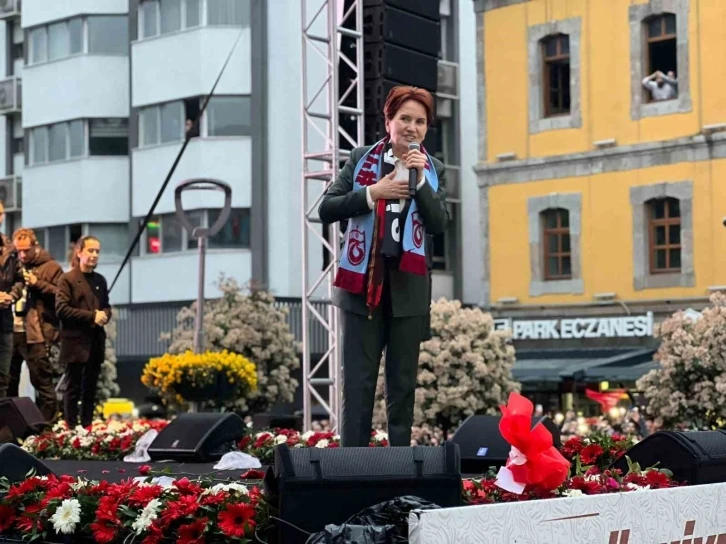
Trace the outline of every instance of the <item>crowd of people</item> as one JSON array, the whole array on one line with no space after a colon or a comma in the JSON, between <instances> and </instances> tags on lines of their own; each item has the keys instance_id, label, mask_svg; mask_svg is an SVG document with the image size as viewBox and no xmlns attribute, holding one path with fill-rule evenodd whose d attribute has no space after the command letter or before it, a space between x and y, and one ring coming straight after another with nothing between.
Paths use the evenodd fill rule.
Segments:
<instances>
[{"instance_id":1,"label":"crowd of people","mask_svg":"<svg viewBox=\"0 0 726 544\"><path fill-rule=\"evenodd\" d=\"M96 405L97 384L105 352L105 327L111 317L106 279L95 271L101 251L100 241L92 236L83 236L75 244L69 270L64 272L63 268L39 243L33 229L19 228L10 237L0 234L0 399L18 396L22 362L26 363L31 384L35 387L37 408L48 423L63 417L70 426L91 424ZM52 361L58 357L58 366L63 369L62 378L58 381ZM4 207L0 201L0 224L4 218ZM63 402L59 404L57 391L63 391Z\"/></svg>"}]
</instances>

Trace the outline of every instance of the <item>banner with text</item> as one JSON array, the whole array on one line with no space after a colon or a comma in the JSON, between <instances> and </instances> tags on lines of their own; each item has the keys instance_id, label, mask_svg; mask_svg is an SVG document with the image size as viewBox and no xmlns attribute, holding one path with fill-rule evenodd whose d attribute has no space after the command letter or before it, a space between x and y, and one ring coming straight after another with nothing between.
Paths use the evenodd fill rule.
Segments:
<instances>
[{"instance_id":1,"label":"banner with text","mask_svg":"<svg viewBox=\"0 0 726 544\"><path fill-rule=\"evenodd\" d=\"M409 539L411 544L649 544L655 543L688 544L718 544L726 542L726 517L723 512L723 506L726 502L726 483L657 490L646 490L588 496L485 505L412 512L409 517Z\"/></svg>"},{"instance_id":2,"label":"banner with text","mask_svg":"<svg viewBox=\"0 0 726 544\"><path fill-rule=\"evenodd\" d=\"M653 335L654 319L651 311L646 314L635 316L552 319L536 320L515 320L507 318L494 319L494 330L511 330L513 340L546 340L559 339L649 337Z\"/></svg>"}]
</instances>

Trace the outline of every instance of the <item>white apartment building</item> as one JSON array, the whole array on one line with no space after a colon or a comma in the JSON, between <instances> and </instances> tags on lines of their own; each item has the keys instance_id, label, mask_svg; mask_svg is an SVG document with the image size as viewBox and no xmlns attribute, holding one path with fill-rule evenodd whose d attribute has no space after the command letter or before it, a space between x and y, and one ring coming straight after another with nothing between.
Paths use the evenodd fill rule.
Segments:
<instances>
[{"instance_id":1,"label":"white apartment building","mask_svg":"<svg viewBox=\"0 0 726 544\"><path fill-rule=\"evenodd\" d=\"M36 229L42 243L58 261L66 262L69 244L85 233L95 234L103 243L101 272L111 280L183 144L186 121L196 117L237 37L240 41L199 125L156 209L155 216L111 295L113 304L127 310L129 320L138 306L148 311L170 304L175 307L196 297L197 255L195 244L176 219L173 192L179 181L201 177L220 179L232 185L232 215L222 232L210 240L206 268L206 296L219 296L215 283L222 272L244 283L254 279L267 285L278 297L292 301L300 296L301 232L301 0L21 0L0 0L0 72L7 76L0 83L0 139L5 172L0 188L8 212L5 233L21 225ZM480 303L482 263L476 181L473 169L477 155L476 23L472 0L441 0L442 48L439 81L439 156L449 167L449 197L454 219L450 232L436 243L435 295L460 298L467 303ZM194 221L211 225L219 213L221 195L196 193L183 201Z\"/></svg>"}]
</instances>

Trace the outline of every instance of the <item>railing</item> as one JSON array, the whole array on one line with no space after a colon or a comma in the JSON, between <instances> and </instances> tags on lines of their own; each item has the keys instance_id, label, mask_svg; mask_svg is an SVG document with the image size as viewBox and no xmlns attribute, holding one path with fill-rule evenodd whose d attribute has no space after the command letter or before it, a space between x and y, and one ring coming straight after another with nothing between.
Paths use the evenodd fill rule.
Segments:
<instances>
[{"instance_id":1,"label":"railing","mask_svg":"<svg viewBox=\"0 0 726 544\"><path fill-rule=\"evenodd\" d=\"M20 17L21 11L21 0L0 0L0 19L5 19L15 17Z\"/></svg>"},{"instance_id":2,"label":"railing","mask_svg":"<svg viewBox=\"0 0 726 544\"><path fill-rule=\"evenodd\" d=\"M12 76L1 81L0 82L0 114L14 113L20 111L22 106L22 81L20 77Z\"/></svg>"},{"instance_id":3,"label":"railing","mask_svg":"<svg viewBox=\"0 0 726 544\"><path fill-rule=\"evenodd\" d=\"M169 346L169 341L160 340L161 335L172 331L177 325L177 315L182 308L190 305L191 301L182 301L157 304L145 304L119 305L114 308L117 318L117 328L116 351L117 357L131 359L154 357L165 353ZM296 341L302 341L302 302L296 298L278 298L275 303L276 307L288 309L287 321ZM327 349L327 333L321 325L311 320L310 324L313 341L313 353L324 353ZM320 304L318 311L322 313L324 305Z\"/></svg>"}]
</instances>

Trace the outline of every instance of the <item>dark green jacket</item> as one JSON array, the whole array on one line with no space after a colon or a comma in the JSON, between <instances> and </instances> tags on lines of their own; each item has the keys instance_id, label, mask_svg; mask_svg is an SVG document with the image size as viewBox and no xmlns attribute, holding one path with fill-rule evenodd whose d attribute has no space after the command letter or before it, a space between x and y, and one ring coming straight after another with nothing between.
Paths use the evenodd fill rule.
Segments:
<instances>
[{"instance_id":1,"label":"dark green jacket","mask_svg":"<svg viewBox=\"0 0 726 544\"><path fill-rule=\"evenodd\" d=\"M395 269L387 270L390 285L393 317L401 317L425 315L429 312L431 300L431 285L430 280L433 245L431 241L432 236L444 232L449 221L449 215L445 200L446 176L444 166L439 160L432 158L438 176L439 186L435 192L427 181L418 191L415 198L419 213L423 219L427 235L425 247L428 272L426 276L401 272ZM324 196L319 209L319 217L323 223L342 222L341 231L346 228L348 219L373 212L368 205L365 188L353 192L353 174L356 166L360 159L371 146L352 149L351 155L335 182L331 185ZM333 301L334 305L346 311L362 315L369 315L365 295L357 295L335 287Z\"/></svg>"}]
</instances>

